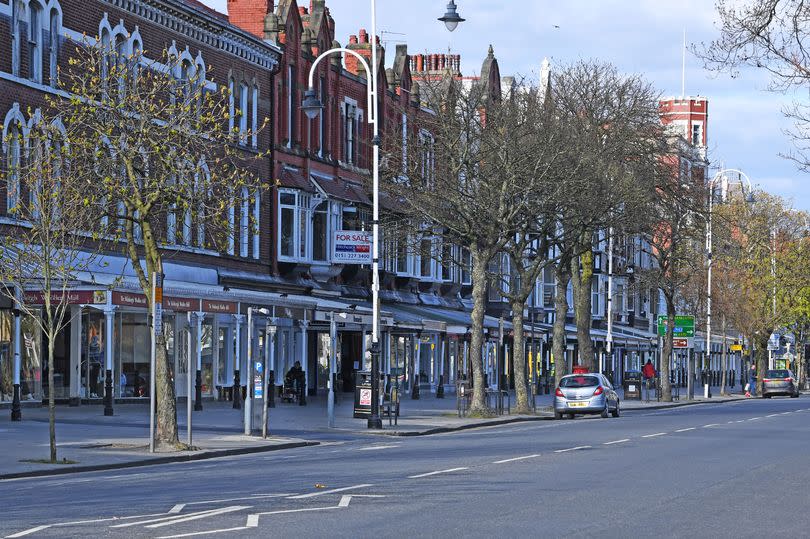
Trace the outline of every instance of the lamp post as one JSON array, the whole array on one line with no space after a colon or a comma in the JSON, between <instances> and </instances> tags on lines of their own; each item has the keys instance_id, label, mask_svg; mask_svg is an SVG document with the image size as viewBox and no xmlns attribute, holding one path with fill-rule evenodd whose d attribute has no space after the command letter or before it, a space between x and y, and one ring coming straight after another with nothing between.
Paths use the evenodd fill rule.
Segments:
<instances>
[{"instance_id":1,"label":"lamp post","mask_svg":"<svg viewBox=\"0 0 810 539\"><path fill-rule=\"evenodd\" d=\"M743 194L747 202L752 201L753 191L752 182L748 176L743 172L737 169L720 169L708 183L708 210L706 236L707 262L707 300L706 323L706 354L709 359L711 356L711 337L712 293L712 267L713 263L712 250L712 228L713 192L716 182L722 179L728 180L727 173L736 173L738 182L740 183ZM748 194L746 195L743 183L743 178L748 188Z\"/></svg>"},{"instance_id":2,"label":"lamp post","mask_svg":"<svg viewBox=\"0 0 810 539\"><path fill-rule=\"evenodd\" d=\"M372 395L371 413L367 425L369 429L382 429L382 423L379 410L379 380L380 372L379 357L380 353L379 330L379 150L380 142L378 118L378 57L376 39L376 0L371 0L371 30L372 38L371 55L372 63L370 67L363 56L353 50L341 47L333 48L321 53L313 62L310 68L308 78L308 88L302 101L301 108L310 120L314 120L324 107L316 95L313 82L317 65L326 57L335 53L343 53L353 55L364 68L368 78L367 92L368 110L368 121L373 127L373 177L372 260L372 342L371 351ZM437 20L443 21L449 31L453 31L459 23L465 21L457 14L454 0L450 0L445 15Z\"/></svg>"}]
</instances>

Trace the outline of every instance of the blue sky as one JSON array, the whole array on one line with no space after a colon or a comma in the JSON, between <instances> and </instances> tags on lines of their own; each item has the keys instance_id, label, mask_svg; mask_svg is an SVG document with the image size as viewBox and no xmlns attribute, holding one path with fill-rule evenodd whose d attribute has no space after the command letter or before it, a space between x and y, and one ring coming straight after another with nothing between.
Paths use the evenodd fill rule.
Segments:
<instances>
[{"instance_id":1,"label":"blue sky","mask_svg":"<svg viewBox=\"0 0 810 539\"><path fill-rule=\"evenodd\" d=\"M473 75L479 71L489 44L493 45L502 74L536 78L541 60L548 56L553 65L583 59L596 58L613 63L625 72L642 74L665 96L680 96L683 30L687 30L687 43L707 42L716 35L714 2L707 0L456 0L459 14L467 20L450 35L436 19L444 13L447 0L377 0L378 30L392 53L396 42L406 41L410 53L440 53L449 50L462 56L462 72ZM778 155L791 151L792 143L784 131L792 126L780 113L791 98L767 91L768 80L764 73L748 69L732 79L728 74L715 75L704 71L699 60L688 52L686 63L686 94L707 96L709 100L709 157L714 168L722 166L742 169L759 187L792 200L796 207L810 211L810 176L798 171L792 162ZM336 39L343 44L362 27L370 31L370 0L326 0L336 23ZM204 0L208 5L226 12L226 0ZM299 0L299 4L309 6L308 0Z\"/></svg>"}]
</instances>

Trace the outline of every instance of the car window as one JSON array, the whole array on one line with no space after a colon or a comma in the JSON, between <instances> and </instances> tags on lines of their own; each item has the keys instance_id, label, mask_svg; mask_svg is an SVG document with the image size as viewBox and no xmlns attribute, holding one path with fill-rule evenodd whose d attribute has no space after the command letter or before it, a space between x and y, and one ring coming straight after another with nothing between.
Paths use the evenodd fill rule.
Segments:
<instances>
[{"instance_id":1,"label":"car window","mask_svg":"<svg viewBox=\"0 0 810 539\"><path fill-rule=\"evenodd\" d=\"M595 376L570 376L562 379L560 383L560 387L569 388L594 387L599 385L599 379Z\"/></svg>"},{"instance_id":2,"label":"car window","mask_svg":"<svg viewBox=\"0 0 810 539\"><path fill-rule=\"evenodd\" d=\"M785 369L778 369L774 370L770 370L766 371L765 378L786 378L790 377L789 371Z\"/></svg>"},{"instance_id":3,"label":"car window","mask_svg":"<svg viewBox=\"0 0 810 539\"><path fill-rule=\"evenodd\" d=\"M606 376L602 375L601 377L602 383L607 389L613 389L612 385Z\"/></svg>"}]
</instances>

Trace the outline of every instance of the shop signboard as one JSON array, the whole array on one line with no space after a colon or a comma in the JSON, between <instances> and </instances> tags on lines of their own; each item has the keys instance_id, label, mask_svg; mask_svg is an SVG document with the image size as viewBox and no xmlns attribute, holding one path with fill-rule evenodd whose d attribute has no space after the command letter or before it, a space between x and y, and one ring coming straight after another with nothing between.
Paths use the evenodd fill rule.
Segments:
<instances>
[{"instance_id":1,"label":"shop signboard","mask_svg":"<svg viewBox=\"0 0 810 539\"><path fill-rule=\"evenodd\" d=\"M677 349L685 349L691 347L690 338L673 338L673 347Z\"/></svg>"},{"instance_id":2,"label":"shop signboard","mask_svg":"<svg viewBox=\"0 0 810 539\"><path fill-rule=\"evenodd\" d=\"M105 303L105 298L100 301L95 301L99 299L98 292L104 293L101 291L86 290L78 291L72 291L52 290L50 294L51 303L60 303L64 302L71 305ZM45 301L45 293L42 291L26 291L23 298L24 302L29 305L44 305Z\"/></svg>"},{"instance_id":3,"label":"shop signboard","mask_svg":"<svg viewBox=\"0 0 810 539\"><path fill-rule=\"evenodd\" d=\"M202 300L202 310L207 313L228 314L237 314L237 305L235 302L212 300Z\"/></svg>"},{"instance_id":4,"label":"shop signboard","mask_svg":"<svg viewBox=\"0 0 810 539\"><path fill-rule=\"evenodd\" d=\"M333 239L333 243L332 262L340 264L366 264L370 265L372 262L372 254L371 250L372 242L372 236L371 232L365 231L351 231L339 230L334 232Z\"/></svg>"},{"instance_id":5,"label":"shop signboard","mask_svg":"<svg viewBox=\"0 0 810 539\"><path fill-rule=\"evenodd\" d=\"M741 352L743 349L743 345L741 344L732 344L730 348L732 352L733 351L736 352Z\"/></svg>"}]
</instances>

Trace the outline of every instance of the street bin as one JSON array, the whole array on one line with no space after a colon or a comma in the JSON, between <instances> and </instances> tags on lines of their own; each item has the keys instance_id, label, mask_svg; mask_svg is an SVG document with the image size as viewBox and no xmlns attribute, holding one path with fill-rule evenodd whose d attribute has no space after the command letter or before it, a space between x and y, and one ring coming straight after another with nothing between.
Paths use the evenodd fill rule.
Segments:
<instances>
[{"instance_id":1,"label":"street bin","mask_svg":"<svg viewBox=\"0 0 810 539\"><path fill-rule=\"evenodd\" d=\"M371 413L372 394L371 375L371 371L357 371L355 377L354 408L354 418L366 418L370 417Z\"/></svg>"},{"instance_id":2,"label":"street bin","mask_svg":"<svg viewBox=\"0 0 810 539\"><path fill-rule=\"evenodd\" d=\"M633 399L638 400L642 400L642 373L639 371L625 371L623 379L623 387L625 400Z\"/></svg>"}]
</instances>

